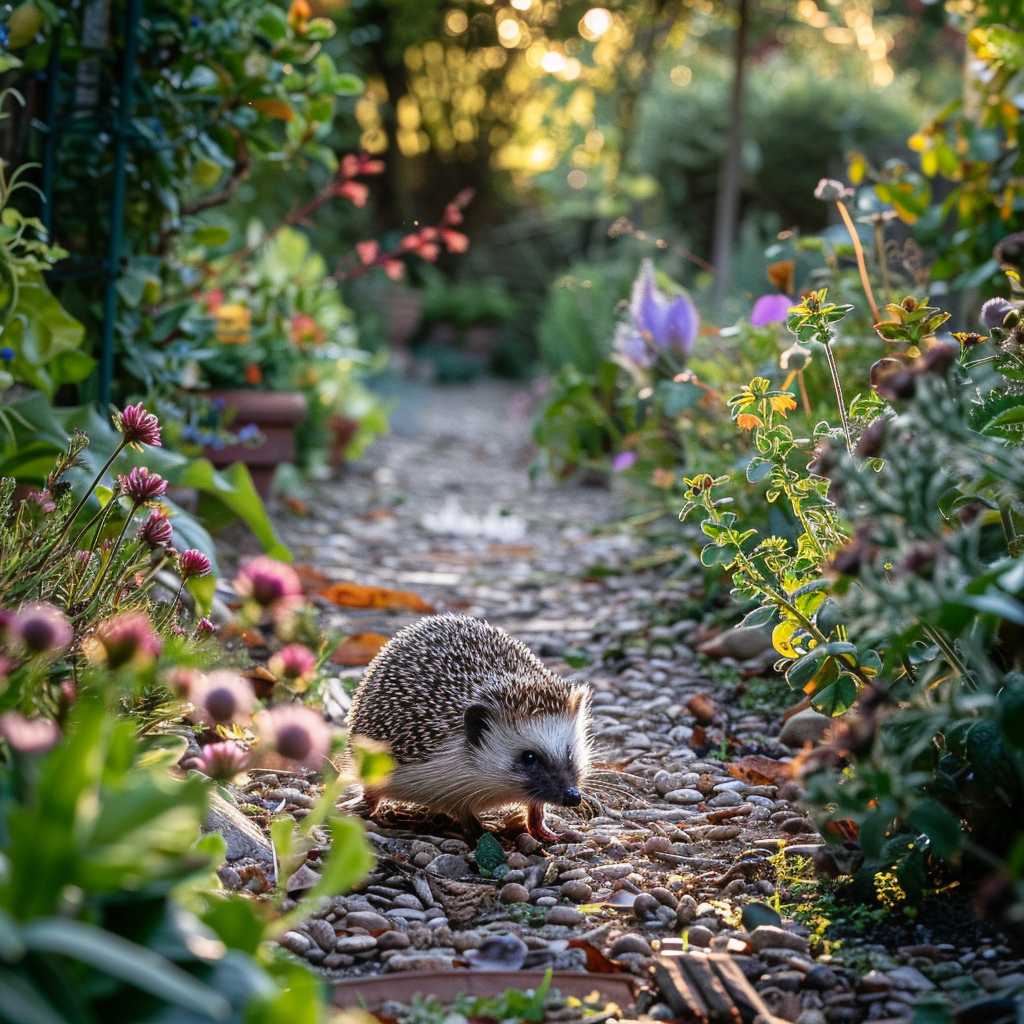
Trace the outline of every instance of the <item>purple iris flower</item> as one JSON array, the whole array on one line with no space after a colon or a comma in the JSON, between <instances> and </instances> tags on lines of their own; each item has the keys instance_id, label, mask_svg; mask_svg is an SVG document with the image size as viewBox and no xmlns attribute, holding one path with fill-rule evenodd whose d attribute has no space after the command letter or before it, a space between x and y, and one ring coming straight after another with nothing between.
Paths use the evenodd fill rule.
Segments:
<instances>
[{"instance_id":1,"label":"purple iris flower","mask_svg":"<svg viewBox=\"0 0 1024 1024\"><path fill-rule=\"evenodd\" d=\"M793 306L793 300L783 294L766 294L761 296L756 300L749 320L752 326L765 326L771 323L787 321L789 308Z\"/></svg>"},{"instance_id":2,"label":"purple iris flower","mask_svg":"<svg viewBox=\"0 0 1024 1024\"><path fill-rule=\"evenodd\" d=\"M649 367L657 360L657 349L672 350L685 359L692 351L698 331L698 315L689 297L683 294L670 299L657 287L652 260L644 259L633 287L630 305L631 324L622 325L615 338L615 349L631 362L640 367Z\"/></svg>"},{"instance_id":3,"label":"purple iris flower","mask_svg":"<svg viewBox=\"0 0 1024 1024\"><path fill-rule=\"evenodd\" d=\"M612 464L612 468L614 472L621 472L631 467L637 460L637 454L631 451L623 451L614 457Z\"/></svg>"}]
</instances>

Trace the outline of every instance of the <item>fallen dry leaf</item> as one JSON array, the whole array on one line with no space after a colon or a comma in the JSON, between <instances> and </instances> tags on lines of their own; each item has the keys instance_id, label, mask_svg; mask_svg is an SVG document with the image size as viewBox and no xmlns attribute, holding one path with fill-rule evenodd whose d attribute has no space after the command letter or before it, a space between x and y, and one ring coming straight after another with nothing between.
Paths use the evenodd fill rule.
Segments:
<instances>
[{"instance_id":1,"label":"fallen dry leaf","mask_svg":"<svg viewBox=\"0 0 1024 1024\"><path fill-rule=\"evenodd\" d=\"M380 587L341 582L319 589L318 593L332 603L342 607L386 609L407 609L431 615L436 609L413 592L396 590Z\"/></svg>"},{"instance_id":2,"label":"fallen dry leaf","mask_svg":"<svg viewBox=\"0 0 1024 1024\"><path fill-rule=\"evenodd\" d=\"M369 632L356 634L347 638L338 648L331 657L329 661L339 665L349 667L367 665L388 641L388 637L378 633Z\"/></svg>"},{"instance_id":3,"label":"fallen dry leaf","mask_svg":"<svg viewBox=\"0 0 1024 1024\"><path fill-rule=\"evenodd\" d=\"M232 621L227 623L220 627L217 633L218 640L222 643L227 643L239 639L247 649L251 649L266 646L267 640L258 629L244 627Z\"/></svg>"},{"instance_id":4,"label":"fallen dry leaf","mask_svg":"<svg viewBox=\"0 0 1024 1024\"><path fill-rule=\"evenodd\" d=\"M613 974L622 973L620 968L591 943L583 939L569 939L567 948L575 948L582 949L586 956L587 971L593 973L608 973Z\"/></svg>"},{"instance_id":5,"label":"fallen dry leaf","mask_svg":"<svg viewBox=\"0 0 1024 1024\"><path fill-rule=\"evenodd\" d=\"M686 706L699 724L707 727L714 721L717 714L717 706L706 695L696 694L688 700Z\"/></svg>"},{"instance_id":6,"label":"fallen dry leaf","mask_svg":"<svg viewBox=\"0 0 1024 1024\"><path fill-rule=\"evenodd\" d=\"M265 700L270 698L274 685L278 682L276 677L264 667L259 665L252 665L240 673L241 677L248 680L252 686L254 692L259 699Z\"/></svg>"},{"instance_id":7,"label":"fallen dry leaf","mask_svg":"<svg viewBox=\"0 0 1024 1024\"><path fill-rule=\"evenodd\" d=\"M292 567L299 577L304 593L308 594L319 591L330 586L331 582L330 578L314 567L306 565L293 565Z\"/></svg>"},{"instance_id":8,"label":"fallen dry leaf","mask_svg":"<svg viewBox=\"0 0 1024 1024\"><path fill-rule=\"evenodd\" d=\"M757 755L751 755L727 764L726 767L730 775L753 785L777 785L791 778L793 774L793 766L791 762L784 762Z\"/></svg>"},{"instance_id":9,"label":"fallen dry leaf","mask_svg":"<svg viewBox=\"0 0 1024 1024\"><path fill-rule=\"evenodd\" d=\"M310 515L310 508L308 504L300 499L285 495L282 500L285 506L294 514L304 517Z\"/></svg>"}]
</instances>

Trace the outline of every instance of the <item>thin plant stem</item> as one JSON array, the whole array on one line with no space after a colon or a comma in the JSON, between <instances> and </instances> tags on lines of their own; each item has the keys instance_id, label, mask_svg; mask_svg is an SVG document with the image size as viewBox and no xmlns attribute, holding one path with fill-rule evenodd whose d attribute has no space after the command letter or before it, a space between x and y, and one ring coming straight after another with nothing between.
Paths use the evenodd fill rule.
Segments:
<instances>
[{"instance_id":1,"label":"thin plant stem","mask_svg":"<svg viewBox=\"0 0 1024 1024\"><path fill-rule=\"evenodd\" d=\"M106 571L111 571L114 564L114 560L120 549L128 528L134 521L134 517L140 506L139 502L133 502L133 507L128 515L112 549L106 565ZM97 574L97 578L92 592L90 598L97 596L106 574L102 569Z\"/></svg>"},{"instance_id":2,"label":"thin plant stem","mask_svg":"<svg viewBox=\"0 0 1024 1024\"><path fill-rule=\"evenodd\" d=\"M883 297L887 302L889 298L889 288L888 271L886 263L885 245L884 238L884 228L882 220L876 218L874 222L874 230L875 236L877 257L879 265L880 278Z\"/></svg>"},{"instance_id":3,"label":"thin plant stem","mask_svg":"<svg viewBox=\"0 0 1024 1024\"><path fill-rule=\"evenodd\" d=\"M841 419L845 435L848 452L851 457L855 457L850 424L848 418L839 375L834 355L831 349L830 342L826 341L823 344L835 390Z\"/></svg>"},{"instance_id":4,"label":"thin plant stem","mask_svg":"<svg viewBox=\"0 0 1024 1024\"><path fill-rule=\"evenodd\" d=\"M799 370L796 374L800 393L805 413L809 418L812 414L812 411L806 387L803 370Z\"/></svg>"},{"instance_id":5,"label":"thin plant stem","mask_svg":"<svg viewBox=\"0 0 1024 1024\"><path fill-rule=\"evenodd\" d=\"M844 203L840 199L836 204L851 238L857 261L862 285L876 323L881 320L880 313L873 294L867 271L864 253L856 227Z\"/></svg>"},{"instance_id":6,"label":"thin plant stem","mask_svg":"<svg viewBox=\"0 0 1024 1024\"><path fill-rule=\"evenodd\" d=\"M926 623L920 622L923 633L936 644L952 669L963 678L967 678L969 674L967 669L961 660L955 649L939 630Z\"/></svg>"},{"instance_id":7,"label":"thin plant stem","mask_svg":"<svg viewBox=\"0 0 1024 1024\"><path fill-rule=\"evenodd\" d=\"M66 520L57 541L57 545L64 539L91 495L117 457L127 444L127 440L122 437L122 439L101 469L73 511Z\"/></svg>"}]
</instances>

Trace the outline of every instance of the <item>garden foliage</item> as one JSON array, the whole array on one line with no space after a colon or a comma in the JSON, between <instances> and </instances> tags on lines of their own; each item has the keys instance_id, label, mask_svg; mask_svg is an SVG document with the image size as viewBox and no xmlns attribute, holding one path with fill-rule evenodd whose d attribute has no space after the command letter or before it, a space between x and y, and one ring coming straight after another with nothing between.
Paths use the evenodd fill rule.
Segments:
<instances>
[{"instance_id":1,"label":"garden foliage","mask_svg":"<svg viewBox=\"0 0 1024 1024\"><path fill-rule=\"evenodd\" d=\"M313 901L351 886L371 861L357 822L337 817L333 807L346 780L330 767L333 732L315 711L295 701L297 693L315 694L321 657L300 642L308 633L299 578L289 567L264 556L244 566L235 582L244 622L273 637L276 651L263 675L260 700L248 681L224 665L229 657L213 637L216 628L197 609L209 596L210 560L198 549L176 550L177 523L163 502L167 481L147 466L130 469L107 487L105 473L122 451L135 448L146 463L161 443L160 423L139 404L116 414L119 444L80 496L64 480L82 460L89 438L77 432L40 490L26 493L8 477L0 488L0 963L0 1018L14 1022L81 1022L148 1019L257 1021L319 1020L326 1016L326 996L308 970L287 960L271 941L308 910L303 903L285 910L282 887L260 902L221 889L213 871L225 857L220 836L199 836L217 781L227 781L266 754L325 773L325 793L300 824L286 816L272 822L275 879L286 879L316 854L320 878L308 894ZM386 767L377 755L355 759L368 778Z\"/></svg>"}]
</instances>

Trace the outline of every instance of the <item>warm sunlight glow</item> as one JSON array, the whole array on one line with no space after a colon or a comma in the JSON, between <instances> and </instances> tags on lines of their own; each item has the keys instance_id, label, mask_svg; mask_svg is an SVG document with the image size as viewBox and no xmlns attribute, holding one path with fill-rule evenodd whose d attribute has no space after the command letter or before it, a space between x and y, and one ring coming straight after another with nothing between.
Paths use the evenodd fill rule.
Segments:
<instances>
[{"instance_id":1,"label":"warm sunlight glow","mask_svg":"<svg viewBox=\"0 0 1024 1024\"><path fill-rule=\"evenodd\" d=\"M507 18L500 23L497 27L497 34L502 45L509 48L515 47L520 41L522 34L520 23L514 18Z\"/></svg>"},{"instance_id":2,"label":"warm sunlight glow","mask_svg":"<svg viewBox=\"0 0 1024 1024\"><path fill-rule=\"evenodd\" d=\"M606 8L596 7L586 12L579 24L580 34L586 39L590 41L596 40L606 33L612 25L612 16Z\"/></svg>"},{"instance_id":3,"label":"warm sunlight glow","mask_svg":"<svg viewBox=\"0 0 1024 1024\"><path fill-rule=\"evenodd\" d=\"M465 32L468 27L469 21L468 16L462 10L450 10L445 18L445 26L447 31L454 36Z\"/></svg>"},{"instance_id":4,"label":"warm sunlight glow","mask_svg":"<svg viewBox=\"0 0 1024 1024\"><path fill-rule=\"evenodd\" d=\"M547 52L540 61L540 66L545 72L552 73L557 73L563 70L566 64L566 59L563 54L553 50Z\"/></svg>"}]
</instances>

